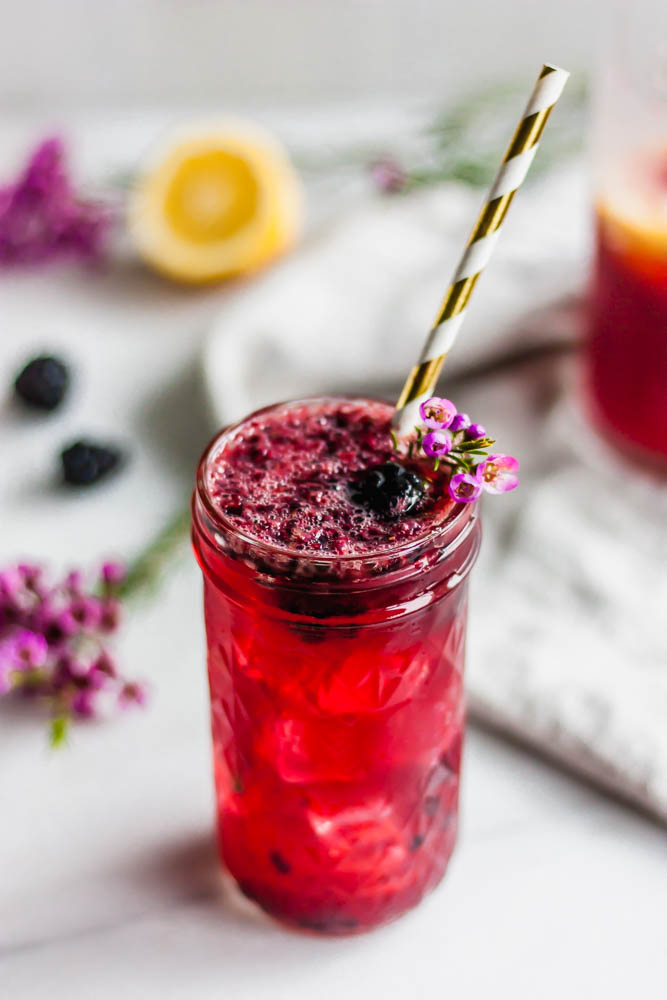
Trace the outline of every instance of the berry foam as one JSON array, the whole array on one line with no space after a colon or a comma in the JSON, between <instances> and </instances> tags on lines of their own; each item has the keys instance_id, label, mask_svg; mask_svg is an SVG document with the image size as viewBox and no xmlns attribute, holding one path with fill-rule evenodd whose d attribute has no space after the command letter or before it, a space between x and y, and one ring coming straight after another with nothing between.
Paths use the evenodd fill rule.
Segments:
<instances>
[{"instance_id":1,"label":"berry foam","mask_svg":"<svg viewBox=\"0 0 667 1000\"><path fill-rule=\"evenodd\" d=\"M215 508L243 535L304 555L323 556L375 554L423 536L447 520L457 506L446 494L447 468L435 473L422 463L400 462L423 481L423 495L408 511L402 510L400 499L391 516L360 503L358 486L367 470L394 460L390 431L393 408L384 402L343 399L317 399L290 403L259 412L222 437L219 446L209 457L206 473L206 489Z\"/></svg>"}]
</instances>

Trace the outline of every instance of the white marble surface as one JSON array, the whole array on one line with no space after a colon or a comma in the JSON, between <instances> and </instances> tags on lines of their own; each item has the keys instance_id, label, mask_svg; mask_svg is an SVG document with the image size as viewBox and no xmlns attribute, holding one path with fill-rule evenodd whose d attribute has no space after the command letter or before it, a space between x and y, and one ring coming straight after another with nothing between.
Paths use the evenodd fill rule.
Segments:
<instances>
[{"instance_id":1,"label":"white marble surface","mask_svg":"<svg viewBox=\"0 0 667 1000\"><path fill-rule=\"evenodd\" d=\"M187 555L155 603L135 612L123 636L122 655L129 670L152 681L151 708L103 726L82 726L58 755L48 752L41 722L21 709L0 704L0 997L15 1000L100 1000L160 998L263 1000L347 997L428 998L501 996L546 1000L565 996L663 998L667 966L664 944L664 903L667 890L667 847L663 828L491 735L471 729L466 754L461 843L445 882L416 912L382 931L345 941L293 935L231 903L221 888L212 841L212 800L199 587L196 567ZM79 375L67 410L45 420L22 418L5 402L0 413L0 561L48 553L55 566L96 561L101 555L130 553L178 507L189 490L194 459L209 430L194 366L203 332L228 290L191 293L173 289L123 263L103 274L21 275L0 281L0 386L5 387L24 356L44 347L59 348L75 361ZM132 441L133 460L124 474L100 490L72 497L53 484L53 455L64 440L83 431L107 432ZM5 147L16 134L13 127L0 131Z\"/></svg>"}]
</instances>

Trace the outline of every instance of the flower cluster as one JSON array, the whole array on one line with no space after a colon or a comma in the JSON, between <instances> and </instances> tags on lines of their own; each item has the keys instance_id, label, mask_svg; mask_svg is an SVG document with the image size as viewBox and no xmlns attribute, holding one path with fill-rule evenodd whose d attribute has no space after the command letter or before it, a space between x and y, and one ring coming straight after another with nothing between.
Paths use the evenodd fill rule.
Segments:
<instances>
[{"instance_id":1,"label":"flower cluster","mask_svg":"<svg viewBox=\"0 0 667 1000\"><path fill-rule=\"evenodd\" d=\"M64 738L68 721L72 718L91 718L105 714L113 707L123 708L146 702L146 690L143 684L129 681L121 675L107 647L108 638L118 629L123 605L118 595L125 575L125 569L117 563L105 563L93 588L86 586L82 572L75 570L55 585L49 585L41 566L21 564L0 572L0 696L14 690L47 701L52 717L52 740L55 744Z\"/></svg>"},{"instance_id":2,"label":"flower cluster","mask_svg":"<svg viewBox=\"0 0 667 1000\"><path fill-rule=\"evenodd\" d=\"M494 443L481 424L471 422L467 414L458 412L456 407L450 400L438 397L433 397L420 404L420 414L423 424L416 427L416 442L412 442L410 447L414 451L414 445L433 461L436 471L442 461L448 464L455 470L448 483L448 493L455 501L467 503L476 500L483 491L496 494L514 490L518 485L518 461L512 456L494 453L489 455L489 449Z\"/></svg>"},{"instance_id":3,"label":"flower cluster","mask_svg":"<svg viewBox=\"0 0 667 1000\"><path fill-rule=\"evenodd\" d=\"M16 181L0 189L0 265L38 263L64 256L95 260L100 258L111 220L109 209L101 203L82 199L75 194L65 169L63 144L59 138L51 138L41 143L33 153Z\"/></svg>"}]
</instances>

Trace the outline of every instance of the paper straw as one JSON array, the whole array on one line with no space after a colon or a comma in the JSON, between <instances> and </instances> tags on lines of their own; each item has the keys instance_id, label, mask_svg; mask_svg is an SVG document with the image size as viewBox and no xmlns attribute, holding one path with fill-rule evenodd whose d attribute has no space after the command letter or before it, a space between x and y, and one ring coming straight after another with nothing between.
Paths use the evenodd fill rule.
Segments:
<instances>
[{"instance_id":1,"label":"paper straw","mask_svg":"<svg viewBox=\"0 0 667 1000\"><path fill-rule=\"evenodd\" d=\"M567 71L551 65L544 65L498 170L479 217L458 264L436 320L428 336L418 363L412 370L406 381L397 403L394 424L400 435L409 432L419 420L418 409L421 402L432 396L440 371L457 335L467 309L472 292L496 245L506 214L516 192L523 182L536 153L541 136L552 109L560 96L569 76Z\"/></svg>"}]
</instances>

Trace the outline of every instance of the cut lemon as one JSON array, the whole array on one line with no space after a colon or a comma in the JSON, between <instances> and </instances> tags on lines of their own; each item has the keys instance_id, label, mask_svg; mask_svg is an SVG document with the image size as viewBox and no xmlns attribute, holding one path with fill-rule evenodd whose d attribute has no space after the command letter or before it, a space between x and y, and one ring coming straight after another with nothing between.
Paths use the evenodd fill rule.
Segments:
<instances>
[{"instance_id":1,"label":"cut lemon","mask_svg":"<svg viewBox=\"0 0 667 1000\"><path fill-rule=\"evenodd\" d=\"M128 229L137 251L149 266L178 281L194 283L209 282L255 270L295 244L302 229L303 203L301 183L284 149L269 133L247 123L227 122L174 133L146 163L131 192L128 208Z\"/></svg>"}]
</instances>

